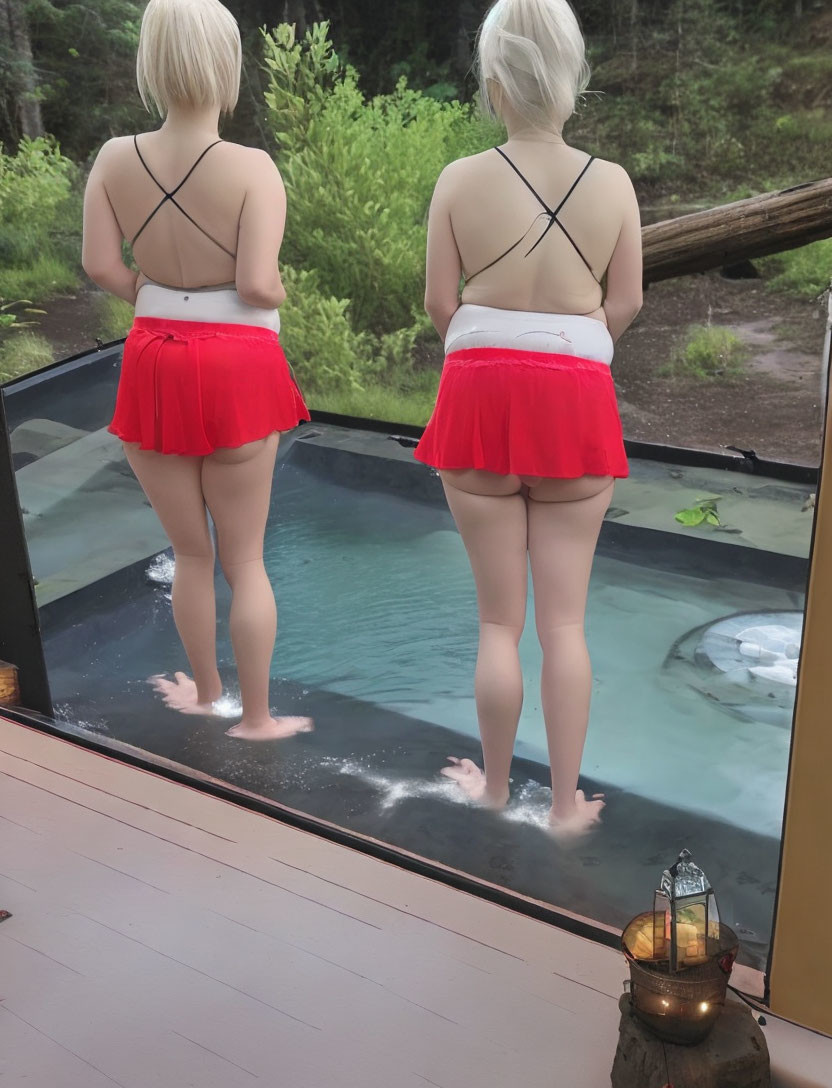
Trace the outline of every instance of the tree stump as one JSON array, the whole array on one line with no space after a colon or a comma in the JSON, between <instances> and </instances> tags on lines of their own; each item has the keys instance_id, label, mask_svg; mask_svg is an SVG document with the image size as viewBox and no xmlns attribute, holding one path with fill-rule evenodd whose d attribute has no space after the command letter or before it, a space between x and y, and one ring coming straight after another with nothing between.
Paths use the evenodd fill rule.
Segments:
<instances>
[{"instance_id":1,"label":"tree stump","mask_svg":"<svg viewBox=\"0 0 832 1088\"><path fill-rule=\"evenodd\" d=\"M631 1007L629 995L625 994L620 999L621 1018L619 1042L611 1075L612 1088L760 1088L771 1088L769 1053L764 1035L747 1005L729 999L709 1035L700 1045L689 1047L660 1042L636 1017Z\"/></svg>"}]
</instances>

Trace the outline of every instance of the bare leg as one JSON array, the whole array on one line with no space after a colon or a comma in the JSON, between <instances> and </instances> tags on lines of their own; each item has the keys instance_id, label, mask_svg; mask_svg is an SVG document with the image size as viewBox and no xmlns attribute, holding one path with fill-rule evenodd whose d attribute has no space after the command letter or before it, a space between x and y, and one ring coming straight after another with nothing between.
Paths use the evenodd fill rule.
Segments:
<instances>
[{"instance_id":1,"label":"bare leg","mask_svg":"<svg viewBox=\"0 0 832 1088\"><path fill-rule=\"evenodd\" d=\"M275 599L263 562L263 545L279 436L274 434L267 438L235 449L218 450L204 459L202 469L202 493L216 525L220 563L232 592L230 633L240 684L243 712L242 720L228 732L233 736L254 740L278 739L311 730L313 724L309 718L272 718L269 706L270 669L276 634L277 615Z\"/></svg>"},{"instance_id":2,"label":"bare leg","mask_svg":"<svg viewBox=\"0 0 832 1088\"><path fill-rule=\"evenodd\" d=\"M173 617L194 677L192 681L180 673L176 674L176 683L155 677L154 685L164 696L170 706L187 713L211 713L210 704L222 694L222 687L216 660L216 614L214 584L214 551L201 488L201 458L169 455L139 449L137 445L124 444L127 458L172 544L175 558L175 571L172 589Z\"/></svg>"},{"instance_id":3,"label":"bare leg","mask_svg":"<svg viewBox=\"0 0 832 1088\"><path fill-rule=\"evenodd\" d=\"M593 558L601 525L612 496L613 484L608 478L587 477L577 480L544 480L529 487L529 548L533 580L537 629L543 652L541 689L551 766L553 798L551 822L554 831L565 835L583 832L599 821L603 802L599 796L588 802L577 786L588 724L592 677L584 629L585 607Z\"/></svg>"},{"instance_id":4,"label":"bare leg","mask_svg":"<svg viewBox=\"0 0 832 1088\"><path fill-rule=\"evenodd\" d=\"M511 760L523 699L523 683L518 647L525 620L528 579L527 540L527 512L519 479L472 470L441 473L448 503L466 547L476 583L480 624L479 646L475 679L475 693L485 770L484 776L472 761L451 758L451 765L442 772L455 780L470 797L500 809L508 801Z\"/></svg>"}]
</instances>

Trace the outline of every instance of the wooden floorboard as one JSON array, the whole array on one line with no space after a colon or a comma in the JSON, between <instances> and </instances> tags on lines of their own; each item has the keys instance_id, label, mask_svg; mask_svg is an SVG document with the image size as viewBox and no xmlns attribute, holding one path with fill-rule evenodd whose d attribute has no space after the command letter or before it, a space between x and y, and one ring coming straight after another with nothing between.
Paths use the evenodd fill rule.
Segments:
<instances>
[{"instance_id":1,"label":"wooden floorboard","mask_svg":"<svg viewBox=\"0 0 832 1088\"><path fill-rule=\"evenodd\" d=\"M291 1088L596 1088L609 1084L625 966L617 953L459 891L55 738L0 721L0 906L14 913L0 928L0 1083L3 1088L92 1088L113 1084L128 1088L235 1088L256 1083ZM818 1052L817 1038L801 1031L803 1081L781 1073L778 1085L832 1088L832 1080L817 1080L804 1055ZM781 1054L790 1053L794 1036L779 1031Z\"/></svg>"}]
</instances>

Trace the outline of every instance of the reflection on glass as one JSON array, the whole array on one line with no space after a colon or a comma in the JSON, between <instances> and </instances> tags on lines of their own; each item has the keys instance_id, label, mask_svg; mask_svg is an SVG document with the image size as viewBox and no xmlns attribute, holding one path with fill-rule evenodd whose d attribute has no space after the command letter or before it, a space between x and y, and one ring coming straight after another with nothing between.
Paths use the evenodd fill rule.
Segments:
<instances>
[{"instance_id":1,"label":"reflection on glass","mask_svg":"<svg viewBox=\"0 0 832 1088\"><path fill-rule=\"evenodd\" d=\"M682 838L719 885L721 913L742 939L744 961L762 966L769 941L794 690L785 676L755 675L766 652L781 655L790 670L795 645L783 632L798 630L811 523L805 485L636 459L604 525L590 594L588 639L596 670L592 724L584 765L587 787L607 794L609 825L577 849L560 847L544 831L551 802L538 692L529 683L521 718L510 805L500 816L471 806L438 771L449 753L478 754L476 714L470 684L476 644L475 598L466 556L436 480L385 436L320 425L282 449L266 540L266 563L287 632L272 666L272 703L315 716L318 732L251 752L223 735L227 722L183 717L161 706L145 680L180 659L170 604L171 560L153 516L102 417L82 416L61 375L6 397L13 437L73 427L70 442L40 447L17 473L39 594L52 690L68 728L95 732L506 888L610 925L621 926L644 906L644 886ZM675 512L707 490L726 496L724 521L740 533L696 535L674 520ZM98 380L108 381L112 363L105 358L71 375L91 404ZM539 645L527 635L519 648L529 678L540 668ZM230 678L232 658L226 625L219 642L221 675ZM218 612L227 616L228 590L217 578Z\"/></svg>"}]
</instances>

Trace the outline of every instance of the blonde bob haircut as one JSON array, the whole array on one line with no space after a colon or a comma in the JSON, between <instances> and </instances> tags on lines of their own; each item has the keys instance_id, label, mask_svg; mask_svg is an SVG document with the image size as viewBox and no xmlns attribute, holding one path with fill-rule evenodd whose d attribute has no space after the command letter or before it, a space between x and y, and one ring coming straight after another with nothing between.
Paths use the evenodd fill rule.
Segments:
<instances>
[{"instance_id":1,"label":"blonde bob haircut","mask_svg":"<svg viewBox=\"0 0 832 1088\"><path fill-rule=\"evenodd\" d=\"M229 113L234 109L239 95L242 54L239 29L233 14L218 0L150 0L143 14L137 57L137 80L139 92L146 109L150 112L152 102L161 116L165 116L172 104L195 107L218 106L222 112Z\"/></svg>"},{"instance_id":2,"label":"blonde bob haircut","mask_svg":"<svg viewBox=\"0 0 832 1088\"><path fill-rule=\"evenodd\" d=\"M506 102L534 128L559 131L574 112L577 100L587 87L589 74L583 37L576 16L567 0L497 0L487 12L478 36L476 65L483 107L490 116L496 116L501 102Z\"/></svg>"}]
</instances>

